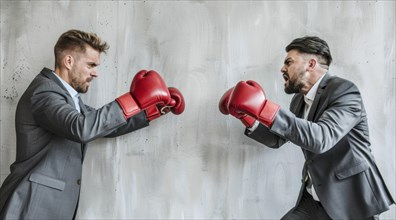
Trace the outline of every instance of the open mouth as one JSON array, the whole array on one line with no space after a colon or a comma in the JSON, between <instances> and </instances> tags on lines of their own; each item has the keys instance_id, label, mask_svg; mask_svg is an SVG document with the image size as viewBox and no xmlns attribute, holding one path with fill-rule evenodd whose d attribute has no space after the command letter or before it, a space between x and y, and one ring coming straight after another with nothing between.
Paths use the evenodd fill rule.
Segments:
<instances>
[{"instance_id":1,"label":"open mouth","mask_svg":"<svg viewBox=\"0 0 396 220\"><path fill-rule=\"evenodd\" d=\"M285 81L285 82L289 81L289 76L285 73L284 72L283 77Z\"/></svg>"}]
</instances>

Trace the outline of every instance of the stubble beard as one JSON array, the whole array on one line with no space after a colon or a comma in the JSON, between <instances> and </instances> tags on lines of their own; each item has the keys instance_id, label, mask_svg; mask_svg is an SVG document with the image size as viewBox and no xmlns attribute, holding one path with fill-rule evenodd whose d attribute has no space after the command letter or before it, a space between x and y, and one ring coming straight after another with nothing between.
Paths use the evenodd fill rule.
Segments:
<instances>
[{"instance_id":1,"label":"stubble beard","mask_svg":"<svg viewBox=\"0 0 396 220\"><path fill-rule=\"evenodd\" d=\"M78 76L80 75L75 71L72 71L71 77L72 75L71 82L71 86L79 93L86 93L88 91L89 85L85 85L86 81L82 81ZM89 81L91 81L90 79Z\"/></svg>"},{"instance_id":2,"label":"stubble beard","mask_svg":"<svg viewBox=\"0 0 396 220\"><path fill-rule=\"evenodd\" d=\"M304 86L303 79L305 73L306 72L302 71L298 74L298 77L294 79L289 78L287 86L286 84L284 90L286 94L290 94L299 93Z\"/></svg>"}]
</instances>

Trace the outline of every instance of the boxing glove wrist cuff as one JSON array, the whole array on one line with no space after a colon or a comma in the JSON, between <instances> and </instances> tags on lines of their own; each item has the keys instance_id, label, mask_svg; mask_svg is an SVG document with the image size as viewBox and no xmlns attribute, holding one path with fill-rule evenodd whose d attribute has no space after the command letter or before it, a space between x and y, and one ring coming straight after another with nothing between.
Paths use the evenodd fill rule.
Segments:
<instances>
[{"instance_id":1,"label":"boxing glove wrist cuff","mask_svg":"<svg viewBox=\"0 0 396 220\"><path fill-rule=\"evenodd\" d=\"M130 93L128 92L117 98L116 100L120 106L123 111L125 119L127 119L140 112L141 110L140 108Z\"/></svg>"},{"instance_id":2,"label":"boxing glove wrist cuff","mask_svg":"<svg viewBox=\"0 0 396 220\"><path fill-rule=\"evenodd\" d=\"M258 120L268 127L271 127L273 122L280 107L279 105L269 100L266 100L266 102L264 105L264 106L259 115Z\"/></svg>"},{"instance_id":3,"label":"boxing glove wrist cuff","mask_svg":"<svg viewBox=\"0 0 396 220\"><path fill-rule=\"evenodd\" d=\"M245 125L245 127L249 128L253 126L256 120L254 118L247 115L245 117L241 118L240 117L240 121Z\"/></svg>"},{"instance_id":4,"label":"boxing glove wrist cuff","mask_svg":"<svg viewBox=\"0 0 396 220\"><path fill-rule=\"evenodd\" d=\"M162 115L160 111L156 105L152 105L152 106L145 108L146 118L147 116L148 121L151 121L161 116Z\"/></svg>"}]
</instances>

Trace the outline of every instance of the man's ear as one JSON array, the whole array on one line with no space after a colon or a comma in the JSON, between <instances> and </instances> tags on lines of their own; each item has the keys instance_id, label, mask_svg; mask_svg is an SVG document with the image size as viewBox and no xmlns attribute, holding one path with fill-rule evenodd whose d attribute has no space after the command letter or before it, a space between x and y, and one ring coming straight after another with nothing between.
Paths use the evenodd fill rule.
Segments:
<instances>
[{"instance_id":1,"label":"man's ear","mask_svg":"<svg viewBox=\"0 0 396 220\"><path fill-rule=\"evenodd\" d=\"M313 70L317 64L317 60L313 58L311 58L310 60L309 58L307 70Z\"/></svg>"},{"instance_id":2,"label":"man's ear","mask_svg":"<svg viewBox=\"0 0 396 220\"><path fill-rule=\"evenodd\" d=\"M63 63L65 67L69 70L71 69L74 63L74 58L69 54L67 55L63 58Z\"/></svg>"}]
</instances>

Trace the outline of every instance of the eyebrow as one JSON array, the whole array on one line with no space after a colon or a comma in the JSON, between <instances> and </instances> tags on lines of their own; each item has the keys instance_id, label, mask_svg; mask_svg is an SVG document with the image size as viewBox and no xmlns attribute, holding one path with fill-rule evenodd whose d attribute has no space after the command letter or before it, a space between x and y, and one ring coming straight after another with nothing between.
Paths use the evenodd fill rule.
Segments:
<instances>
[{"instance_id":1,"label":"eyebrow","mask_svg":"<svg viewBox=\"0 0 396 220\"><path fill-rule=\"evenodd\" d=\"M99 63L91 62L87 62L88 65L93 66L95 67L101 65Z\"/></svg>"},{"instance_id":2,"label":"eyebrow","mask_svg":"<svg viewBox=\"0 0 396 220\"><path fill-rule=\"evenodd\" d=\"M292 61L292 58L289 57L284 60L284 64L286 64L288 62Z\"/></svg>"}]
</instances>

